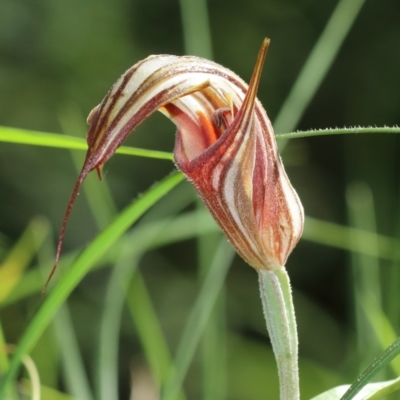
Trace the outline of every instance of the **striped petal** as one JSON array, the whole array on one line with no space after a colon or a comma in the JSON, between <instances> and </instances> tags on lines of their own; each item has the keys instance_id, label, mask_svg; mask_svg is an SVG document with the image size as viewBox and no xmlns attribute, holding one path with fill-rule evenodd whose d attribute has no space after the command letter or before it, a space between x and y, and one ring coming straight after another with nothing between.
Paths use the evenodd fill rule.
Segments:
<instances>
[{"instance_id":1,"label":"striped petal","mask_svg":"<svg viewBox=\"0 0 400 400\"><path fill-rule=\"evenodd\" d=\"M100 104L89 115L90 128L86 137L89 147L86 158L69 203L61 231L57 254L57 264L67 221L74 201L84 179L89 172L96 169L101 177L102 166L135 128L154 111L159 110L171 119L178 127L174 153L177 166L194 185L217 222L243 259L256 269L272 269L282 267L299 239L303 229L303 209L299 199L288 179L280 159L272 127L266 113L256 95L269 40L265 39L262 45L249 86L232 71L206 59L190 56L155 55L138 62L120 77Z\"/></svg>"}]
</instances>

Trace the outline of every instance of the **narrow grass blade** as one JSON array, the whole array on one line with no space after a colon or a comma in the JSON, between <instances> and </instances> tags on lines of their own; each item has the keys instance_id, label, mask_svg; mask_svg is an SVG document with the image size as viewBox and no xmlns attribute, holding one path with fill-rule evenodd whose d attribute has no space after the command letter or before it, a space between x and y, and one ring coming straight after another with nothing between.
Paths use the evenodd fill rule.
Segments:
<instances>
[{"instance_id":1,"label":"narrow grass blade","mask_svg":"<svg viewBox=\"0 0 400 400\"><path fill-rule=\"evenodd\" d=\"M37 219L32 220L19 240L9 252L2 264L0 264L0 303L4 301L12 291L22 277L26 269L29 265L48 232L48 225L41 219L37 218Z\"/></svg>"},{"instance_id":2,"label":"narrow grass blade","mask_svg":"<svg viewBox=\"0 0 400 400\"><path fill-rule=\"evenodd\" d=\"M62 303L76 286L83 277L90 269L127 229L145 212L156 202L180 182L184 179L180 173L174 173L161 181L150 189L141 197L120 213L116 220L111 223L108 228L98 235L86 249L82 253L69 269L44 301L41 307L25 331L23 336L11 361L9 370L1 383L0 390L0 399L3 394L6 387L15 377L20 365L22 357L30 351Z\"/></svg>"},{"instance_id":3,"label":"narrow grass blade","mask_svg":"<svg viewBox=\"0 0 400 400\"><path fill-rule=\"evenodd\" d=\"M91 391L84 366L82 360L72 320L70 316L68 307L64 304L59 310L53 322L59 345L63 367L63 374L66 381L65 383L69 393L74 397L81 400L92 400L93 396Z\"/></svg>"},{"instance_id":4,"label":"narrow grass blade","mask_svg":"<svg viewBox=\"0 0 400 400\"><path fill-rule=\"evenodd\" d=\"M356 394L361 391L372 378L381 370L391 362L394 358L400 354L400 338L399 338L392 344L364 370L346 392L342 397L341 400L350 400L355 398ZM372 397L365 397L366 399Z\"/></svg>"},{"instance_id":5,"label":"narrow grass blade","mask_svg":"<svg viewBox=\"0 0 400 400\"><path fill-rule=\"evenodd\" d=\"M202 386L202 390L203 400L222 400L226 398L226 384L227 380L226 351L227 335L225 323L226 319L225 300L225 292L222 288L204 332L201 343ZM199 273L198 276L200 286L210 267L214 256L222 237L222 232L216 232L211 234L203 236L198 236L197 241ZM198 199L197 205L198 211L203 211L206 206Z\"/></svg>"},{"instance_id":6,"label":"narrow grass blade","mask_svg":"<svg viewBox=\"0 0 400 400\"><path fill-rule=\"evenodd\" d=\"M164 400L173 400L181 389L183 381L205 328L218 296L223 286L224 281L235 252L227 242L225 238L223 238L202 286L186 325L178 348L175 360L175 369L171 371L161 397Z\"/></svg>"},{"instance_id":7,"label":"narrow grass blade","mask_svg":"<svg viewBox=\"0 0 400 400\"><path fill-rule=\"evenodd\" d=\"M400 134L400 127L396 126L392 127L385 127L360 127L338 128L332 128L311 130L291 132L287 133L276 133L275 136L277 140L293 139L309 137L320 136L332 135L363 134Z\"/></svg>"},{"instance_id":8,"label":"narrow grass blade","mask_svg":"<svg viewBox=\"0 0 400 400\"><path fill-rule=\"evenodd\" d=\"M1 320L0 321L0 380L3 375L8 371L9 365L8 354L7 350L8 348L2 327ZM6 393L6 396L7 400L17 400L17 395L14 387L9 387Z\"/></svg>"},{"instance_id":9,"label":"narrow grass blade","mask_svg":"<svg viewBox=\"0 0 400 400\"><path fill-rule=\"evenodd\" d=\"M381 307L377 305L372 297L368 297L361 300L361 307L371 328L375 335L382 349L384 349L397 338L396 333L392 325L389 320L386 316ZM395 374L400 376L400 359L394 359L390 366Z\"/></svg>"},{"instance_id":10,"label":"narrow grass blade","mask_svg":"<svg viewBox=\"0 0 400 400\"><path fill-rule=\"evenodd\" d=\"M86 141L84 139L65 135L33 131L8 127L0 127L0 141L3 142L39 146L58 148L81 150L86 151L87 147ZM121 146L115 153L144 157L169 160L173 160L173 155L170 153L159 151L141 149L125 146Z\"/></svg>"},{"instance_id":11,"label":"narrow grass blade","mask_svg":"<svg viewBox=\"0 0 400 400\"><path fill-rule=\"evenodd\" d=\"M381 291L381 286L379 258L376 256L361 255L352 251L351 255L352 283L354 298L354 309L356 324L356 334L360 360L360 365L365 365L365 361L370 359L376 354L381 351L395 339L395 337L381 349L376 336L370 334L370 325L368 318L363 309L364 301L366 304L373 303L377 306L368 312L381 308L382 304ZM348 185L346 193L346 197L350 226L368 231L372 233L376 233L376 226L374 204L371 190L367 184L362 182L354 182ZM358 242L361 238L356 235L350 234L350 240L356 248L363 244ZM379 254L378 245L376 240L370 242L369 245L374 253ZM379 331L381 327L377 326L373 328ZM372 314L369 319L375 320Z\"/></svg>"},{"instance_id":12,"label":"narrow grass blade","mask_svg":"<svg viewBox=\"0 0 400 400\"><path fill-rule=\"evenodd\" d=\"M363 254L388 260L393 260L397 255L395 251L400 244L399 240L389 237L371 232L326 221L319 220L311 217L306 217L304 231L302 239L317 243ZM352 236L354 240L349 239Z\"/></svg>"},{"instance_id":13,"label":"narrow grass blade","mask_svg":"<svg viewBox=\"0 0 400 400\"><path fill-rule=\"evenodd\" d=\"M134 277L131 283L127 296L127 303L138 334L145 353L147 361L152 372L157 385L161 387L165 384L170 370L175 368L172 362L171 356L155 311L150 298L144 281L142 276L139 271ZM176 393L176 399L186 399L183 391Z\"/></svg>"},{"instance_id":14,"label":"narrow grass blade","mask_svg":"<svg viewBox=\"0 0 400 400\"><path fill-rule=\"evenodd\" d=\"M195 55L203 57L212 60L212 45L210 28L206 0L198 0L194 1L190 0L180 0L180 5L183 29L183 35L186 54Z\"/></svg>"},{"instance_id":15,"label":"narrow grass blade","mask_svg":"<svg viewBox=\"0 0 400 400\"><path fill-rule=\"evenodd\" d=\"M213 311L211 315L203 336L202 347L202 359L203 363L202 367L203 397L204 400L223 400L227 398L227 383L228 379L227 362L227 344L228 336L226 324L226 297L224 288L222 288L217 300Z\"/></svg>"},{"instance_id":16,"label":"narrow grass blade","mask_svg":"<svg viewBox=\"0 0 400 400\"><path fill-rule=\"evenodd\" d=\"M125 294L132 275L135 272L137 264L134 259L124 257L123 261L116 264L110 279L104 301L104 305L99 334L98 369L96 386L98 393L98 398L102 400L116 400L119 398L118 391L118 358L119 336L123 306L125 301Z\"/></svg>"},{"instance_id":17,"label":"narrow grass blade","mask_svg":"<svg viewBox=\"0 0 400 400\"><path fill-rule=\"evenodd\" d=\"M330 18L307 60L274 122L275 132L289 132L296 128L298 123L322 82L334 61L344 41L361 9L366 0L339 0Z\"/></svg>"},{"instance_id":18,"label":"narrow grass blade","mask_svg":"<svg viewBox=\"0 0 400 400\"><path fill-rule=\"evenodd\" d=\"M0 375L3 375L8 369L9 365L7 351L7 344L6 344L4 335L1 322L0 320Z\"/></svg>"}]
</instances>

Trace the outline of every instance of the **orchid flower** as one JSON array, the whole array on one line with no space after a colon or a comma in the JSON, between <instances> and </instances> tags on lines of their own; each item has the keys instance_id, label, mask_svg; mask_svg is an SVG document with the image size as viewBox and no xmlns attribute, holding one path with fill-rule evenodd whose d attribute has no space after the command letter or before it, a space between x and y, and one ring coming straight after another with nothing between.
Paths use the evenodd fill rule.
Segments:
<instances>
[{"instance_id":1,"label":"orchid flower","mask_svg":"<svg viewBox=\"0 0 400 400\"><path fill-rule=\"evenodd\" d=\"M88 150L84 164L71 197L62 226L57 252L56 266L59 258L66 224L80 186L89 172L96 169L101 179L103 165L136 127L156 110L160 111L174 122L177 128L174 156L176 165L194 186L216 221L242 258L260 273L260 285L266 285L262 277L283 269L287 259L301 236L304 218L302 205L286 174L279 155L271 123L262 105L256 97L269 39L265 39L262 44L249 85L227 68L208 60L192 56L154 55L140 61L124 73L113 86L101 103L89 113L88 121L90 128L87 134ZM289 347L289 351L295 359L295 369L297 374L297 348ZM275 322L266 322L272 338L271 327ZM278 367L281 379L287 381L283 372ZM290 394L290 400L296 399L296 395ZM268 316L274 312L266 311Z\"/></svg>"},{"instance_id":2,"label":"orchid flower","mask_svg":"<svg viewBox=\"0 0 400 400\"><path fill-rule=\"evenodd\" d=\"M263 107L256 96L265 57L269 42L267 38L262 44L249 86L232 71L208 60L192 56L153 55L137 63L120 77L100 104L91 111L88 118L90 128L87 134L88 152L67 209L60 236L57 256L58 260L66 224L74 201L84 179L90 171L96 169L100 177L103 165L136 127L157 109L172 120L177 127L174 155L176 165L194 185L200 196L223 231L242 258L255 269L272 270L284 266L288 257L300 238L303 228L303 207L286 174L279 155L272 126Z\"/></svg>"}]
</instances>

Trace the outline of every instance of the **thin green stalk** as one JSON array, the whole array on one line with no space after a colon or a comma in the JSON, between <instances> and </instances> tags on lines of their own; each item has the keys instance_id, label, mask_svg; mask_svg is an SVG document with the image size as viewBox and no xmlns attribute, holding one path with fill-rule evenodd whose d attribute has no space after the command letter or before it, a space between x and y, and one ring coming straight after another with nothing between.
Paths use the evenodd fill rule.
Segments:
<instances>
[{"instance_id":1,"label":"thin green stalk","mask_svg":"<svg viewBox=\"0 0 400 400\"><path fill-rule=\"evenodd\" d=\"M394 238L378 234L364 230L346 226L326 221L319 220L311 217L306 217L304 230L302 239L321 244L365 255L376 257L387 260L396 260L399 255L395 253L395 249L399 247L400 241Z\"/></svg>"},{"instance_id":2,"label":"thin green stalk","mask_svg":"<svg viewBox=\"0 0 400 400\"><path fill-rule=\"evenodd\" d=\"M353 399L360 390L370 382L375 375L387 365L397 356L400 354L400 338L399 338L393 343L365 369L359 376L346 392L341 398L341 400L349 400Z\"/></svg>"},{"instance_id":3,"label":"thin green stalk","mask_svg":"<svg viewBox=\"0 0 400 400\"><path fill-rule=\"evenodd\" d=\"M170 373L161 397L164 400L174 400L179 392L188 369L215 304L217 298L223 286L224 281L233 257L235 253L231 246L227 242L224 237L221 242L205 279L203 285L194 305L185 327L177 352L175 359L175 368Z\"/></svg>"},{"instance_id":4,"label":"thin green stalk","mask_svg":"<svg viewBox=\"0 0 400 400\"><path fill-rule=\"evenodd\" d=\"M396 332L392 325L390 320L386 316L381 307L376 304L373 297L369 296L361 299L361 307L370 325L367 330L372 330L376 337L380 345L379 351L386 349L389 345L395 341L397 337ZM390 363L390 366L393 372L396 376L400 376L400 359L397 358Z\"/></svg>"},{"instance_id":5,"label":"thin green stalk","mask_svg":"<svg viewBox=\"0 0 400 400\"><path fill-rule=\"evenodd\" d=\"M274 122L274 127L277 132L289 132L296 128L301 118L311 101L333 63L344 41L363 5L366 0L339 0L336 7L303 67L298 77Z\"/></svg>"},{"instance_id":6,"label":"thin green stalk","mask_svg":"<svg viewBox=\"0 0 400 400\"><path fill-rule=\"evenodd\" d=\"M226 290L222 288L217 300L209 321L203 335L202 348L202 372L203 400L225 400L227 396L227 347L228 336L226 322Z\"/></svg>"},{"instance_id":7,"label":"thin green stalk","mask_svg":"<svg viewBox=\"0 0 400 400\"><path fill-rule=\"evenodd\" d=\"M116 400L119 398L118 389L118 347L119 336L123 307L125 303L125 297L131 277L135 273L137 266L137 262L132 258L122 254L115 266L110 279L104 301L104 305L99 334L98 374L98 380L97 384L98 394L98 398L104 400Z\"/></svg>"},{"instance_id":8,"label":"thin green stalk","mask_svg":"<svg viewBox=\"0 0 400 400\"><path fill-rule=\"evenodd\" d=\"M297 400L300 398L298 365L298 344L297 329L289 278L285 268L283 267L275 271L259 270L259 277L260 293L263 307L264 315L278 369L280 389L280 400Z\"/></svg>"},{"instance_id":9,"label":"thin green stalk","mask_svg":"<svg viewBox=\"0 0 400 400\"><path fill-rule=\"evenodd\" d=\"M168 377L169 372L175 368L156 313L150 297L143 277L140 273L136 273L131 281L126 300L146 357L147 362L152 372L156 384L160 389L164 385ZM182 389L179 394L178 392L175 400L182 400L187 399Z\"/></svg>"},{"instance_id":10,"label":"thin green stalk","mask_svg":"<svg viewBox=\"0 0 400 400\"><path fill-rule=\"evenodd\" d=\"M202 384L202 390L203 400L222 400L226 398L226 330L225 321L226 317L225 302L225 292L222 288L220 294L203 335L201 346ZM199 272L198 277L200 284L210 268L212 261L222 237L221 230L207 235L199 235L197 241ZM205 210L205 206L199 199L197 203L198 210ZM201 214L198 219L202 219Z\"/></svg>"},{"instance_id":11,"label":"thin green stalk","mask_svg":"<svg viewBox=\"0 0 400 400\"><path fill-rule=\"evenodd\" d=\"M4 333L2 328L1 319L0 321L0 378L8 371L9 367L8 352L6 340L4 336ZM6 393L6 398L9 400L17 400L17 396L15 387L10 385Z\"/></svg>"},{"instance_id":12,"label":"thin green stalk","mask_svg":"<svg viewBox=\"0 0 400 400\"><path fill-rule=\"evenodd\" d=\"M87 151L88 147L86 141L82 138L74 137L66 135L42 132L8 127L0 127L0 141L4 142L29 145L80 150ZM159 151L141 149L130 147L122 146L117 149L116 153L121 154L152 158L169 160L173 160L173 155L170 153Z\"/></svg>"},{"instance_id":13,"label":"thin green stalk","mask_svg":"<svg viewBox=\"0 0 400 400\"><path fill-rule=\"evenodd\" d=\"M102 232L95 238L92 242L81 254L76 261L66 272L63 277L45 299L41 307L25 331L16 350L10 363L10 367L0 385L0 399L4 394L5 390L15 377L20 367L21 361L25 354L29 353L61 305L83 277L90 269L102 256L140 216L174 187L183 180L182 174L176 173L164 179L147 191L144 195L134 202L119 214L117 218Z\"/></svg>"},{"instance_id":14,"label":"thin green stalk","mask_svg":"<svg viewBox=\"0 0 400 400\"><path fill-rule=\"evenodd\" d=\"M188 54L200 56L208 59L212 59L212 46L210 28L206 0L180 0L180 6L182 18L183 33L185 52Z\"/></svg>"},{"instance_id":15,"label":"thin green stalk","mask_svg":"<svg viewBox=\"0 0 400 400\"><path fill-rule=\"evenodd\" d=\"M360 364L365 364L364 360L370 360L380 349L377 338L372 335L368 319L363 309L363 301L369 303L373 302L378 308L382 308L381 289L381 283L379 267L379 259L375 256L361 255L354 252L351 253L354 300L354 307L359 355L363 362ZM371 190L365 183L359 182L355 182L347 187L346 196L350 225L356 228L363 229L372 233L376 233L376 225L373 199ZM376 240L368 244L377 255L378 253L378 244ZM350 240L357 246L357 242L360 238L356 235L350 234ZM389 341L384 348L390 343Z\"/></svg>"},{"instance_id":16,"label":"thin green stalk","mask_svg":"<svg viewBox=\"0 0 400 400\"><path fill-rule=\"evenodd\" d=\"M332 128L311 130L291 132L289 133L276 133L275 137L277 140L282 139L293 139L309 137L318 136L334 135L353 134L392 134L396 134L400 133L400 127L395 126L393 127L361 127L339 128Z\"/></svg>"},{"instance_id":17,"label":"thin green stalk","mask_svg":"<svg viewBox=\"0 0 400 400\"><path fill-rule=\"evenodd\" d=\"M81 400L91 400L94 398L92 394L89 382L79 348L79 346L67 303L66 302L59 310L53 321L53 323L57 337L62 360L63 372L66 387L71 395Z\"/></svg>"},{"instance_id":18,"label":"thin green stalk","mask_svg":"<svg viewBox=\"0 0 400 400\"><path fill-rule=\"evenodd\" d=\"M9 366L7 351L7 345L5 340L4 333L2 328L1 319L0 322L0 375L3 375L7 370Z\"/></svg>"}]
</instances>

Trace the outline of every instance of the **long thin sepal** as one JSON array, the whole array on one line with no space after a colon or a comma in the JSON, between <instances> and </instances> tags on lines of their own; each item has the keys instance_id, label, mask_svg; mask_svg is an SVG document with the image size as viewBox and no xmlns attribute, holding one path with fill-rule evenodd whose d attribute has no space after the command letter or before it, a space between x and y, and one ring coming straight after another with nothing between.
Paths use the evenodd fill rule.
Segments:
<instances>
[{"instance_id":1,"label":"long thin sepal","mask_svg":"<svg viewBox=\"0 0 400 400\"><path fill-rule=\"evenodd\" d=\"M87 175L89 171L85 164L80 173L75 185L68 204L63 220L58 240L56 255L54 264L42 290L42 296L44 296L46 292L48 286L58 266L63 244L65 232L70 215L75 201L83 182Z\"/></svg>"}]
</instances>

